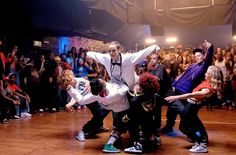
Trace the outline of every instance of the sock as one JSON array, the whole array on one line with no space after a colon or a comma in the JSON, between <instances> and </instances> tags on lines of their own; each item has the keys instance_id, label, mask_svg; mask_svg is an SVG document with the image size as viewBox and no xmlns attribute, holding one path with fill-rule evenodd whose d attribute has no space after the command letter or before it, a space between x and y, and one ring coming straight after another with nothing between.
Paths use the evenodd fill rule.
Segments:
<instances>
[{"instance_id":1,"label":"sock","mask_svg":"<svg viewBox=\"0 0 236 155\"><path fill-rule=\"evenodd\" d=\"M118 136L114 134L112 134L109 139L107 143L108 144L114 144L114 143L118 138Z\"/></svg>"}]
</instances>

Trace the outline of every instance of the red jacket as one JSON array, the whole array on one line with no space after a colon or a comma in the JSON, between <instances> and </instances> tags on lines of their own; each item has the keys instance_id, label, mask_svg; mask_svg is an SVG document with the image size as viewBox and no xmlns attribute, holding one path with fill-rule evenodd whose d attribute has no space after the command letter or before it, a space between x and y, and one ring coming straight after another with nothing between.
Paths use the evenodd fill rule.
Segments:
<instances>
[{"instance_id":1,"label":"red jacket","mask_svg":"<svg viewBox=\"0 0 236 155\"><path fill-rule=\"evenodd\" d=\"M62 67L62 70L70 69L71 70L72 69L70 65L66 63L63 62L62 61L60 66ZM59 74L59 72L58 65L55 69L54 73L54 77L56 77L57 78Z\"/></svg>"},{"instance_id":2,"label":"red jacket","mask_svg":"<svg viewBox=\"0 0 236 155\"><path fill-rule=\"evenodd\" d=\"M210 90L211 94L214 94L215 92L215 91L211 86L209 82L210 81L205 80L194 89L193 90L192 92L196 92L201 90L202 89L206 88ZM206 96L202 97L193 97L198 101L200 101L204 99L205 97Z\"/></svg>"}]
</instances>

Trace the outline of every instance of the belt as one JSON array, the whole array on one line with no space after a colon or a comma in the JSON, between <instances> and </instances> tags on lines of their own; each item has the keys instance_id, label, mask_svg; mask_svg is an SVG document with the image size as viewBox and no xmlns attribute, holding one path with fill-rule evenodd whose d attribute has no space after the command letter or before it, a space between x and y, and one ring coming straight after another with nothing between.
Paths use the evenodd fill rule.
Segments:
<instances>
[{"instance_id":1,"label":"belt","mask_svg":"<svg viewBox=\"0 0 236 155\"><path fill-rule=\"evenodd\" d=\"M187 101L192 104L196 104L199 105L203 103L202 101L196 101L189 98L188 97Z\"/></svg>"},{"instance_id":2,"label":"belt","mask_svg":"<svg viewBox=\"0 0 236 155\"><path fill-rule=\"evenodd\" d=\"M172 91L177 95L179 95L186 94L176 89L174 88L176 87L172 87Z\"/></svg>"}]
</instances>

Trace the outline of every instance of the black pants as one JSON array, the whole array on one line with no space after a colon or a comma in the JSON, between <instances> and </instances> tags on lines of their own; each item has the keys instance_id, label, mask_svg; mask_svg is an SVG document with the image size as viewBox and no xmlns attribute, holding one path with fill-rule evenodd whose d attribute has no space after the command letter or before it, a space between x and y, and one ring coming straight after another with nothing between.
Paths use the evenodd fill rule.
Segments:
<instances>
[{"instance_id":1,"label":"black pants","mask_svg":"<svg viewBox=\"0 0 236 155\"><path fill-rule=\"evenodd\" d=\"M181 132L182 132L186 135L191 139L198 142L199 143L201 142L208 143L208 135L206 130L201 120L199 119L198 114L199 111L203 105L198 105L189 103L186 101L182 103L185 107L181 115L181 119L179 128Z\"/></svg>"},{"instance_id":2,"label":"black pants","mask_svg":"<svg viewBox=\"0 0 236 155\"><path fill-rule=\"evenodd\" d=\"M201 121L197 115L199 110L202 106L203 105L196 105L189 103L185 100L177 100L174 102L168 103L168 108L166 118L167 116L167 122L165 127L171 129L172 129L175 124L175 119L176 121L177 114L179 114L181 119L179 127L180 131L187 135L187 136L193 140L198 140L200 139L196 139L196 132L200 132L200 138L202 142L208 143L208 136L205 128ZM175 95L179 95L181 93L175 92ZM172 95L170 91L169 93L171 94L168 94L169 96Z\"/></svg>"},{"instance_id":3,"label":"black pants","mask_svg":"<svg viewBox=\"0 0 236 155\"><path fill-rule=\"evenodd\" d=\"M9 116L13 116L16 115L15 104L14 106L13 102L10 101L5 99L0 99L0 119L1 123L4 119L8 119L11 117Z\"/></svg>"},{"instance_id":4,"label":"black pants","mask_svg":"<svg viewBox=\"0 0 236 155\"><path fill-rule=\"evenodd\" d=\"M130 101L130 106L129 113L128 117L130 118L129 125L129 132L131 139L132 142L136 142L140 141L139 133L140 129L140 125L143 132L144 137L148 139L153 133L154 135L155 130L154 115L153 110L149 112L145 111L142 106L141 103L145 100L145 96L139 96L132 98Z\"/></svg>"},{"instance_id":5,"label":"black pants","mask_svg":"<svg viewBox=\"0 0 236 155\"><path fill-rule=\"evenodd\" d=\"M1 123L4 119L8 119L9 118L8 114L10 109L9 105L5 102L2 102L1 100L0 107L0 121Z\"/></svg>"},{"instance_id":6,"label":"black pants","mask_svg":"<svg viewBox=\"0 0 236 155\"><path fill-rule=\"evenodd\" d=\"M87 106L87 107L91 112L93 116L91 120L89 121L83 126L82 131L86 133L95 134L97 130L98 129L103 126L103 121L106 116L107 116L110 111L105 109L106 108L103 108L98 102L94 102L90 104L85 105Z\"/></svg>"},{"instance_id":7,"label":"black pants","mask_svg":"<svg viewBox=\"0 0 236 155\"><path fill-rule=\"evenodd\" d=\"M48 103L47 107L49 108L49 111L53 109L51 108L56 108L57 91L56 86L54 83L53 83L49 83L47 89L48 96L47 100L48 102L46 103Z\"/></svg>"},{"instance_id":8,"label":"black pants","mask_svg":"<svg viewBox=\"0 0 236 155\"><path fill-rule=\"evenodd\" d=\"M166 120L166 125L165 127L169 129L172 129L174 127L176 118L177 118L177 114L181 112L182 109L183 111L183 107L181 107L181 106L177 101L176 103L174 102L170 103L166 103L168 107L166 115L167 121ZM170 90L169 90L165 93L164 97L166 97L174 95L178 95L182 94L182 93Z\"/></svg>"},{"instance_id":9,"label":"black pants","mask_svg":"<svg viewBox=\"0 0 236 155\"><path fill-rule=\"evenodd\" d=\"M159 130L161 127L161 121L162 107L164 104L165 106L167 102L166 102L164 98L165 98L164 94L155 94L156 99L155 103L156 101L156 107L153 109L154 119L155 133L153 133L157 136L161 136L159 134Z\"/></svg>"}]
</instances>

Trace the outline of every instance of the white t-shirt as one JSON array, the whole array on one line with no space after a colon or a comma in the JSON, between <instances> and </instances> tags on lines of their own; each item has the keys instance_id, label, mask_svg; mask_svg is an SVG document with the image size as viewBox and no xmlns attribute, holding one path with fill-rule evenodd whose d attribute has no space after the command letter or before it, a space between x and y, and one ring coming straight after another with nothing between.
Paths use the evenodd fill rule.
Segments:
<instances>
[{"instance_id":1,"label":"white t-shirt","mask_svg":"<svg viewBox=\"0 0 236 155\"><path fill-rule=\"evenodd\" d=\"M68 90L68 94L81 105L89 104L94 102L97 101L105 108L109 110L111 110L115 112L120 112L129 109L129 103L127 97L128 88L127 86L123 84L119 85L115 83L106 82L106 87L109 92L110 93L106 96L105 97L95 96L90 92L90 86L89 88L89 92L87 91L86 95L81 95L81 92L85 92L83 91L77 90L74 88L72 88ZM80 89L82 87L75 87ZM83 81L80 81L80 83L83 83ZM85 88L84 90L86 90Z\"/></svg>"},{"instance_id":2,"label":"white t-shirt","mask_svg":"<svg viewBox=\"0 0 236 155\"><path fill-rule=\"evenodd\" d=\"M74 78L75 82L76 80L76 84L75 88L67 90L68 93L71 97L71 103L72 101L77 102L76 99L79 100L81 100L83 97L84 96L91 92L90 90L90 86L89 81L83 78ZM72 93L73 95L73 96L71 95Z\"/></svg>"},{"instance_id":3,"label":"white t-shirt","mask_svg":"<svg viewBox=\"0 0 236 155\"><path fill-rule=\"evenodd\" d=\"M220 62L217 60L215 62L215 66L219 67L222 71L224 79L225 82L226 79L226 75L227 69L225 64L225 60L224 60Z\"/></svg>"}]
</instances>

